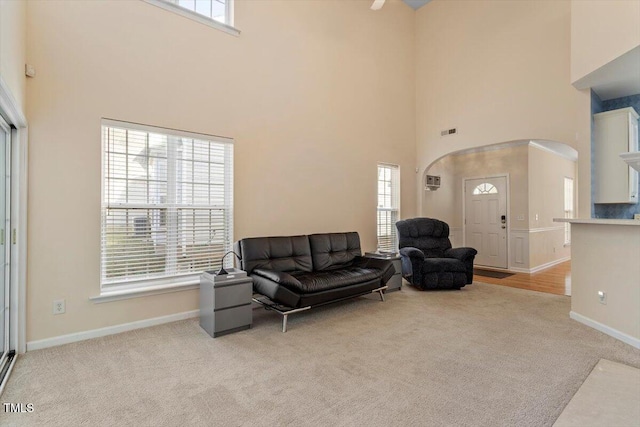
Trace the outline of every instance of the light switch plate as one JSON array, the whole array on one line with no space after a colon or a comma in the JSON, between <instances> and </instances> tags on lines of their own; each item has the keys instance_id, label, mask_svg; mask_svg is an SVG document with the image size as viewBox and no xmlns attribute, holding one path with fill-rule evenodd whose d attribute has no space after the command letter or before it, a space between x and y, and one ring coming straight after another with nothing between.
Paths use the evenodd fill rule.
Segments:
<instances>
[{"instance_id":1,"label":"light switch plate","mask_svg":"<svg viewBox=\"0 0 640 427\"><path fill-rule=\"evenodd\" d=\"M634 214L634 219L636 220L640 220L640 214Z\"/></svg>"}]
</instances>

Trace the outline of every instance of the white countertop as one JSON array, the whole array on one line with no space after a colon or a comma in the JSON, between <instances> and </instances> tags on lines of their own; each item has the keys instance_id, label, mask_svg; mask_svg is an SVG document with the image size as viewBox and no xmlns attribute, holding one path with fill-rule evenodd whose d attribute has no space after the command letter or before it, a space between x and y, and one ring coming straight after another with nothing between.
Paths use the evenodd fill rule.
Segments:
<instances>
[{"instance_id":1,"label":"white countertop","mask_svg":"<svg viewBox=\"0 0 640 427\"><path fill-rule=\"evenodd\" d=\"M640 226L640 220L628 219L616 219L596 218L580 219L554 218L553 221L556 222L568 222L572 224L585 224L608 225L619 225L636 226Z\"/></svg>"}]
</instances>

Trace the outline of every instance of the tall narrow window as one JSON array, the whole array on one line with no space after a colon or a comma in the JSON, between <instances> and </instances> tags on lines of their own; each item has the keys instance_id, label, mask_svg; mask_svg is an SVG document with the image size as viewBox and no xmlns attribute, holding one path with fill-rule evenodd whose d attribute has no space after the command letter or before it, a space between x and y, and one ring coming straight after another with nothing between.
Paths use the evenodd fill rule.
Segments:
<instances>
[{"instance_id":1,"label":"tall narrow window","mask_svg":"<svg viewBox=\"0 0 640 427\"><path fill-rule=\"evenodd\" d=\"M231 139L133 124L104 120L102 128L103 154L102 228L101 249L101 282L102 286L130 284L141 286L161 284L196 279L203 270L219 268L221 256L233 246L233 145Z\"/></svg>"},{"instance_id":2,"label":"tall narrow window","mask_svg":"<svg viewBox=\"0 0 640 427\"><path fill-rule=\"evenodd\" d=\"M385 252L397 252L398 248L398 243L397 232L395 224L399 219L400 209L400 179L399 166L390 164L378 163L378 193L377 216L377 233L378 251Z\"/></svg>"},{"instance_id":3,"label":"tall narrow window","mask_svg":"<svg viewBox=\"0 0 640 427\"><path fill-rule=\"evenodd\" d=\"M564 180L564 218L574 218L574 185L573 178L565 177ZM571 240L570 227L570 223L565 223L565 233L564 238L565 244L570 244Z\"/></svg>"}]
</instances>

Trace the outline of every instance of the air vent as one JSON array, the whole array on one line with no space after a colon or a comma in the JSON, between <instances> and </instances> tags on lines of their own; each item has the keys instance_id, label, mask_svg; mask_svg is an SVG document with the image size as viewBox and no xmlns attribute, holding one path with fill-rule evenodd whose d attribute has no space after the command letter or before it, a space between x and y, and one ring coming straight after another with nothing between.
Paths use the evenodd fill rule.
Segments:
<instances>
[{"instance_id":1,"label":"air vent","mask_svg":"<svg viewBox=\"0 0 640 427\"><path fill-rule=\"evenodd\" d=\"M428 191L433 191L437 190L440 186L441 180L441 176L426 175L425 180L425 189L430 190Z\"/></svg>"},{"instance_id":2,"label":"air vent","mask_svg":"<svg viewBox=\"0 0 640 427\"><path fill-rule=\"evenodd\" d=\"M446 129L441 131L441 136L446 136L454 134L458 133L457 132L457 128L452 128L450 129Z\"/></svg>"}]
</instances>

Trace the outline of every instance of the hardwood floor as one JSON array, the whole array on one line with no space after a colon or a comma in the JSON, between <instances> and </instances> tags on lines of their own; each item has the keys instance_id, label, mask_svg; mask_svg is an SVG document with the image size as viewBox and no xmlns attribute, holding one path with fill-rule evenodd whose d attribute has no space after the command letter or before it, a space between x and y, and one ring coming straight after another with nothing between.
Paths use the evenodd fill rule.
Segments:
<instances>
[{"instance_id":1,"label":"hardwood floor","mask_svg":"<svg viewBox=\"0 0 640 427\"><path fill-rule=\"evenodd\" d=\"M571 261L567 261L550 268L533 274L517 273L511 276L501 279L477 275L474 275L474 281L518 288L561 295L571 295Z\"/></svg>"}]
</instances>

